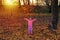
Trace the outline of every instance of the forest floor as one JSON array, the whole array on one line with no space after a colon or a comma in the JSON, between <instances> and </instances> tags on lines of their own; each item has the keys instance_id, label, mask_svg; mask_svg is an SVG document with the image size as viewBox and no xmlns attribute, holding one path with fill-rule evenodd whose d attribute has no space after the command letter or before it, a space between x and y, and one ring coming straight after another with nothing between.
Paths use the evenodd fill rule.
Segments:
<instances>
[{"instance_id":1,"label":"forest floor","mask_svg":"<svg viewBox=\"0 0 60 40\"><path fill-rule=\"evenodd\" d=\"M60 24L59 26L60 22L60 18L59 16L58 26L58 30L57 28L56 32L50 31L52 30L46 29L48 28L48 24L51 24L52 18L52 16L50 14L49 16L45 14L39 14L41 15L37 14L26 14L22 15L23 14L19 15L15 15L17 16L11 15L12 16L4 15L0 15L0 40L60 40ZM32 35L28 35L28 29L27 31L28 26L26 25L28 25L26 20L23 19L26 18L30 18L30 17L37 20L34 22L33 23L33 34Z\"/></svg>"},{"instance_id":2,"label":"forest floor","mask_svg":"<svg viewBox=\"0 0 60 40\"><path fill-rule=\"evenodd\" d=\"M58 24L56 32L52 31L48 29L48 24L51 24L52 20L52 14L45 14L39 13L41 14L37 13L28 13L27 14L28 10L26 11L22 11L21 9L21 11L17 9L16 10L14 9L10 10L0 9L0 40L60 40L60 15L59 17ZM26 25L28 25L26 20L23 19L25 18L29 18L27 19L32 18L37 20L34 22L33 23L33 31L32 29L33 33L32 35L28 35L28 26ZM26 10L25 8L24 10ZM22 12L22 13L21 14L21 12Z\"/></svg>"}]
</instances>

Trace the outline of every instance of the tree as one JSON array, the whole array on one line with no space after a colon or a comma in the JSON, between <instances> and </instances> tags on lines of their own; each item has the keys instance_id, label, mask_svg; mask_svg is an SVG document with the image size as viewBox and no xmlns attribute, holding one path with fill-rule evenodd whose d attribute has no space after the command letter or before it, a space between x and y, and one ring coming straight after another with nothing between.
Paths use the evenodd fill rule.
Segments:
<instances>
[{"instance_id":1,"label":"tree","mask_svg":"<svg viewBox=\"0 0 60 40\"><path fill-rule=\"evenodd\" d=\"M23 0L24 5L25 5L25 1L27 0Z\"/></svg>"},{"instance_id":2,"label":"tree","mask_svg":"<svg viewBox=\"0 0 60 40\"><path fill-rule=\"evenodd\" d=\"M19 7L21 7L21 3L20 0L18 0L19 4Z\"/></svg>"},{"instance_id":3,"label":"tree","mask_svg":"<svg viewBox=\"0 0 60 40\"><path fill-rule=\"evenodd\" d=\"M58 0L51 0L51 11L53 16L52 23L51 24L53 25L49 25L48 28L50 27L51 30L51 28L55 30L57 29L58 19Z\"/></svg>"},{"instance_id":4,"label":"tree","mask_svg":"<svg viewBox=\"0 0 60 40\"><path fill-rule=\"evenodd\" d=\"M2 0L0 0L0 5L2 5Z\"/></svg>"},{"instance_id":5,"label":"tree","mask_svg":"<svg viewBox=\"0 0 60 40\"><path fill-rule=\"evenodd\" d=\"M30 0L28 0L28 5L30 5Z\"/></svg>"},{"instance_id":6,"label":"tree","mask_svg":"<svg viewBox=\"0 0 60 40\"><path fill-rule=\"evenodd\" d=\"M32 1L32 6L34 4L33 1L33 0Z\"/></svg>"},{"instance_id":7,"label":"tree","mask_svg":"<svg viewBox=\"0 0 60 40\"><path fill-rule=\"evenodd\" d=\"M2 7L3 3L2 5L2 0L0 0L0 7Z\"/></svg>"},{"instance_id":8,"label":"tree","mask_svg":"<svg viewBox=\"0 0 60 40\"><path fill-rule=\"evenodd\" d=\"M37 1L37 7L38 5L38 0Z\"/></svg>"},{"instance_id":9,"label":"tree","mask_svg":"<svg viewBox=\"0 0 60 40\"><path fill-rule=\"evenodd\" d=\"M48 10L49 8L49 13L51 13L51 7L50 3L51 5L51 0L45 0Z\"/></svg>"}]
</instances>

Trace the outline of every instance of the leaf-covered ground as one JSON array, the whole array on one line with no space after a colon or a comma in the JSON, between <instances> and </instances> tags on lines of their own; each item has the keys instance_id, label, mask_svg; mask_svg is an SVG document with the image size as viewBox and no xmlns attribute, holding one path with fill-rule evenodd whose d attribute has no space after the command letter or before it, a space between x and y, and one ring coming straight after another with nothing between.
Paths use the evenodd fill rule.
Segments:
<instances>
[{"instance_id":1,"label":"leaf-covered ground","mask_svg":"<svg viewBox=\"0 0 60 40\"><path fill-rule=\"evenodd\" d=\"M16 11L13 7L13 9L5 9L1 8L0 11L0 40L60 40L60 18L59 16L58 26L58 30L57 28L56 32L46 29L48 28L48 24L51 24L52 19L52 15L46 14L44 14L40 13L40 15L36 13L28 13L27 14L28 10L26 11L18 10L17 8ZM32 35L28 35L28 31L27 33L28 29L27 31L28 26L26 25L28 25L26 20L23 19L26 18L30 18L30 17L34 19L38 19L34 22L33 23L33 34ZM20 12L22 11L22 13ZM25 9L24 8L24 10L25 10Z\"/></svg>"},{"instance_id":2,"label":"leaf-covered ground","mask_svg":"<svg viewBox=\"0 0 60 40\"><path fill-rule=\"evenodd\" d=\"M58 25L58 30L57 28L56 32L51 31L47 29L48 25L49 24L50 24L52 20L52 16L50 16L44 15L46 16L42 15L33 15L31 16L30 14L30 16L26 14L27 15L19 16L12 16L14 15L10 16L2 16L1 14L0 19L0 40L60 40L60 24L59 26L60 22L59 20ZM34 22L33 23L33 34L32 35L28 35L28 31L27 33L28 29L27 31L28 26L27 25L27 21L23 19L26 18L30 18L30 17L34 19L38 19ZM60 16L59 19L60 21Z\"/></svg>"}]
</instances>

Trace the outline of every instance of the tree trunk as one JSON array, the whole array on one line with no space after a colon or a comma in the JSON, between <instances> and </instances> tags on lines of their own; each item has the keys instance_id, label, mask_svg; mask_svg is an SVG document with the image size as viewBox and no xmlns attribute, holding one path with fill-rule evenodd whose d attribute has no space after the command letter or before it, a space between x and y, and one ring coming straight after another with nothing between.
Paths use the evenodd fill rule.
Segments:
<instances>
[{"instance_id":1,"label":"tree trunk","mask_svg":"<svg viewBox=\"0 0 60 40\"><path fill-rule=\"evenodd\" d=\"M49 6L49 0L45 0L47 6Z\"/></svg>"},{"instance_id":2,"label":"tree trunk","mask_svg":"<svg viewBox=\"0 0 60 40\"><path fill-rule=\"evenodd\" d=\"M25 5L25 1L23 0L24 5Z\"/></svg>"},{"instance_id":3,"label":"tree trunk","mask_svg":"<svg viewBox=\"0 0 60 40\"><path fill-rule=\"evenodd\" d=\"M19 7L21 7L21 3L20 0L19 1Z\"/></svg>"},{"instance_id":4,"label":"tree trunk","mask_svg":"<svg viewBox=\"0 0 60 40\"><path fill-rule=\"evenodd\" d=\"M30 5L30 0L28 0L28 5Z\"/></svg>"},{"instance_id":5,"label":"tree trunk","mask_svg":"<svg viewBox=\"0 0 60 40\"><path fill-rule=\"evenodd\" d=\"M38 5L38 0L37 1L37 7Z\"/></svg>"},{"instance_id":6,"label":"tree trunk","mask_svg":"<svg viewBox=\"0 0 60 40\"><path fill-rule=\"evenodd\" d=\"M52 1L50 0L45 0L48 10L49 8L49 13L51 13L51 6L49 5L49 1Z\"/></svg>"},{"instance_id":7,"label":"tree trunk","mask_svg":"<svg viewBox=\"0 0 60 40\"><path fill-rule=\"evenodd\" d=\"M52 4L51 8L52 10L53 20L52 21L53 29L57 29L58 19L58 0L52 0L51 6Z\"/></svg>"},{"instance_id":8,"label":"tree trunk","mask_svg":"<svg viewBox=\"0 0 60 40\"><path fill-rule=\"evenodd\" d=\"M51 28L55 30L57 29L58 19L58 0L51 0L51 10L53 17L52 21L52 25L48 26L48 28L49 26L51 30Z\"/></svg>"},{"instance_id":9,"label":"tree trunk","mask_svg":"<svg viewBox=\"0 0 60 40\"><path fill-rule=\"evenodd\" d=\"M33 0L32 1L32 6L33 4Z\"/></svg>"}]
</instances>

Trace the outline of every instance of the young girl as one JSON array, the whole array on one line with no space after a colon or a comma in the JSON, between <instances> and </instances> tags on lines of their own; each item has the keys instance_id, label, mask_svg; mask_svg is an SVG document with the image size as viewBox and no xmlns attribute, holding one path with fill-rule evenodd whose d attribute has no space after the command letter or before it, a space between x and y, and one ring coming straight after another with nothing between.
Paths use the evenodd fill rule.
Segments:
<instances>
[{"instance_id":1,"label":"young girl","mask_svg":"<svg viewBox=\"0 0 60 40\"><path fill-rule=\"evenodd\" d=\"M29 35L32 34L32 28L33 30L32 26L33 24L32 23L37 19L28 18L30 19L25 18L26 21L28 21L28 33Z\"/></svg>"}]
</instances>

